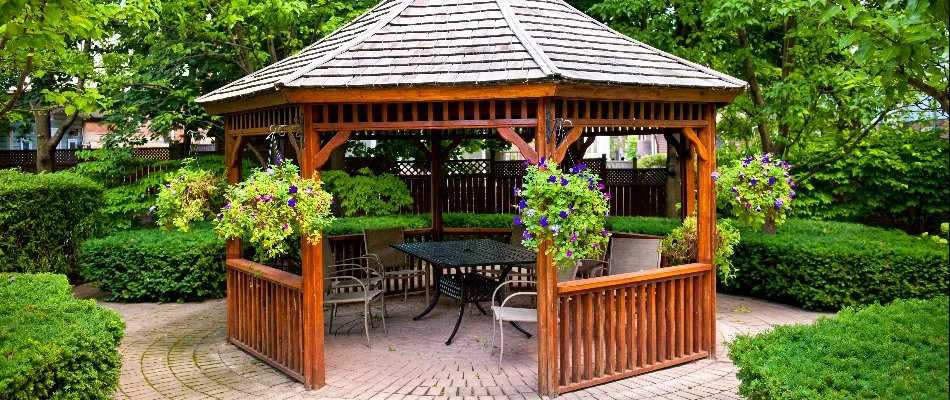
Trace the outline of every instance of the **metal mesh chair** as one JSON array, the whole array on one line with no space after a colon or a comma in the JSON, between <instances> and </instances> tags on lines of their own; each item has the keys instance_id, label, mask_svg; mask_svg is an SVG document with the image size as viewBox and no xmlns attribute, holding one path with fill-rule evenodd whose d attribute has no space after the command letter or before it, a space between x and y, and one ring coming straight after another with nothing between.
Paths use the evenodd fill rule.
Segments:
<instances>
[{"instance_id":1,"label":"metal mesh chair","mask_svg":"<svg viewBox=\"0 0 950 400\"><path fill-rule=\"evenodd\" d=\"M660 252L659 254L660 243L660 239L636 238L622 238L612 237L609 250L610 254L609 261L607 264L607 269L611 275L654 269L660 268Z\"/></svg>"},{"instance_id":2,"label":"metal mesh chair","mask_svg":"<svg viewBox=\"0 0 950 400\"><path fill-rule=\"evenodd\" d=\"M382 286L383 280L382 274L378 268L372 265L375 261L362 257L346 260L350 262L337 262L325 237L322 241L323 245L324 293L324 307L330 307L329 330L332 331L334 319L339 305L363 303L364 328L368 346L371 346L369 331L372 318L371 309L371 304L376 301L380 302L383 331L387 331L385 319L386 313L384 290ZM360 261L366 262L365 266Z\"/></svg>"},{"instance_id":3,"label":"metal mesh chair","mask_svg":"<svg viewBox=\"0 0 950 400\"><path fill-rule=\"evenodd\" d=\"M406 254L389 246L392 244L405 242L404 234L402 228L386 228L384 229L368 229L363 232L366 257L374 257L384 273L384 278L402 280L404 287L404 301L407 300L410 283L413 278L420 276L424 277L426 300L429 301L429 274L423 269L413 269L408 265Z\"/></svg>"}]
</instances>

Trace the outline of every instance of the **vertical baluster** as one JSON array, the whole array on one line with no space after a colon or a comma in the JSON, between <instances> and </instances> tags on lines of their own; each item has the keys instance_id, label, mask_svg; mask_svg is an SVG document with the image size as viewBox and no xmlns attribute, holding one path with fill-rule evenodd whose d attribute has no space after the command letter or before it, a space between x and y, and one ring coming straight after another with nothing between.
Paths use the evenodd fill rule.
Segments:
<instances>
[{"instance_id":1,"label":"vertical baluster","mask_svg":"<svg viewBox=\"0 0 950 400\"><path fill-rule=\"evenodd\" d=\"M685 336L684 318L685 310L684 302L685 300L685 279L676 279L677 289L677 304L675 309L676 311L676 326L677 338L676 357L683 357L686 353L684 344Z\"/></svg>"},{"instance_id":2,"label":"vertical baluster","mask_svg":"<svg viewBox=\"0 0 950 400\"><path fill-rule=\"evenodd\" d=\"M593 334L594 338L594 377L602 377L604 373L604 360L603 353L606 346L604 339L604 334L603 329L605 324L604 313L604 303L605 291L599 290L592 294L594 298L593 306L594 316Z\"/></svg>"},{"instance_id":3,"label":"vertical baluster","mask_svg":"<svg viewBox=\"0 0 950 400\"><path fill-rule=\"evenodd\" d=\"M570 348L569 343L571 343L569 312L570 308L570 297L566 296L562 296L559 300L560 307L559 310L560 352L559 356L560 360L559 366L560 376L560 380L559 384L562 386L570 383L571 359Z\"/></svg>"},{"instance_id":4,"label":"vertical baluster","mask_svg":"<svg viewBox=\"0 0 950 400\"><path fill-rule=\"evenodd\" d=\"M693 317L695 297L694 298L693 291L694 285L692 276L685 278L686 295L685 312L685 353L689 355L693 354L695 350L693 346L693 339L695 327L693 323Z\"/></svg>"},{"instance_id":5,"label":"vertical baluster","mask_svg":"<svg viewBox=\"0 0 950 400\"><path fill-rule=\"evenodd\" d=\"M593 355L594 351L593 342L593 322L592 318L593 312L593 295L589 293L582 295L584 307L583 313L584 323L584 335L583 342L584 348L583 352L584 362L584 379L593 379L593 367L594 359Z\"/></svg>"},{"instance_id":6,"label":"vertical baluster","mask_svg":"<svg viewBox=\"0 0 950 400\"><path fill-rule=\"evenodd\" d=\"M616 349L618 346L615 334L618 326L617 322L618 316L615 311L615 297L622 291L619 289L617 290L609 289L606 292L606 303L605 307L606 317L606 329L607 333L605 342L606 360L606 367L604 373L609 375L615 373L616 369Z\"/></svg>"}]
</instances>

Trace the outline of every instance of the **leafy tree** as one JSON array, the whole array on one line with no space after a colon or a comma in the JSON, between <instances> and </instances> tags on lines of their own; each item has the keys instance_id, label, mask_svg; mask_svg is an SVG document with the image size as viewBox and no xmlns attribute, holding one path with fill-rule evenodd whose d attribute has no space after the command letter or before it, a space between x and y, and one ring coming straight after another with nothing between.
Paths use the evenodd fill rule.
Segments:
<instances>
[{"instance_id":1,"label":"leafy tree","mask_svg":"<svg viewBox=\"0 0 950 400\"><path fill-rule=\"evenodd\" d=\"M105 80L101 69L97 68L97 57L102 55L102 44L112 36L114 25L125 23L131 15L135 20L146 9L137 1L51 0L11 0L0 3L0 82L12 90L0 92L0 119L10 122L26 123L32 118L37 138L37 171L51 171L53 167L53 151L80 113L89 113L108 105L108 100L101 93L100 86ZM67 117L54 133L51 128L50 117L55 110L61 110Z\"/></svg>"}]
</instances>

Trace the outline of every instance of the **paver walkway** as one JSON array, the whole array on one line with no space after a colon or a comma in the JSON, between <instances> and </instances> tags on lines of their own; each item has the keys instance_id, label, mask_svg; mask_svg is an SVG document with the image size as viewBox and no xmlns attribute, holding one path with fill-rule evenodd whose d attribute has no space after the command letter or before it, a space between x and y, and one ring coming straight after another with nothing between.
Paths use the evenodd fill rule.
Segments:
<instances>
[{"instance_id":1,"label":"paver walkway","mask_svg":"<svg viewBox=\"0 0 950 400\"><path fill-rule=\"evenodd\" d=\"M410 318L423 307L423 298L417 296L404 303L394 296L389 302L388 334L378 326L372 331L373 348L366 347L360 317L343 309L336 319L343 324L326 336L327 387L309 392L299 383L227 343L225 301L219 300L181 304L123 304L100 301L103 305L120 312L128 325L121 347L123 365L117 399L306 399L501 398L512 399L535 398L537 355L536 341L507 328L505 362L499 367L497 353L489 355L491 318L468 311L453 345L445 346L443 342L450 332L456 315L452 304L445 300L423 320L415 322ZM703 360L563 395L563 399L593 398L738 399L736 368L728 359L726 346L719 345L718 360ZM722 343L738 334L760 332L775 325L811 322L821 314L755 299L719 294L718 298L717 331Z\"/></svg>"}]
</instances>

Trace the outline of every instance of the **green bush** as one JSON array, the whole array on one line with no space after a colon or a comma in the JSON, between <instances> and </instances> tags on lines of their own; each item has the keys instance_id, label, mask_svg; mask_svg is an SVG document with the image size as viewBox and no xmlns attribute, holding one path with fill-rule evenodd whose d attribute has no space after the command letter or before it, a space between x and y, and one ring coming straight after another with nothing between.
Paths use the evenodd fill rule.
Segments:
<instances>
[{"instance_id":1,"label":"green bush","mask_svg":"<svg viewBox=\"0 0 950 400\"><path fill-rule=\"evenodd\" d=\"M0 273L0 362L0 399L111 399L117 385L121 363L117 349L126 327L117 313L99 306L92 300L75 300L65 276L50 274L16 274Z\"/></svg>"},{"instance_id":2,"label":"green bush","mask_svg":"<svg viewBox=\"0 0 950 400\"><path fill-rule=\"evenodd\" d=\"M375 175L367 168L361 168L357 175L351 176L342 171L326 171L320 175L325 185L324 189L332 194L339 210L344 215L350 217L358 215L378 216L393 215L403 208L412 204L413 200L406 184L395 175L387 173Z\"/></svg>"},{"instance_id":3,"label":"green bush","mask_svg":"<svg viewBox=\"0 0 950 400\"><path fill-rule=\"evenodd\" d=\"M667 156L664 152L659 154L648 155L637 159L637 167L642 169L647 168L666 168Z\"/></svg>"},{"instance_id":4,"label":"green bush","mask_svg":"<svg viewBox=\"0 0 950 400\"><path fill-rule=\"evenodd\" d=\"M738 377L742 382L739 388L740 394L752 400L769 399L948 399L948 298L942 297L931 300L898 300L886 306L874 305L859 309L846 308L835 317L818 319L813 325L778 326L774 331L756 336L740 336L730 345L730 357L739 368Z\"/></svg>"},{"instance_id":5,"label":"green bush","mask_svg":"<svg viewBox=\"0 0 950 400\"><path fill-rule=\"evenodd\" d=\"M950 286L950 264L948 260L948 247L928 239L907 235L900 231L869 227L859 224L800 220L790 220L773 235L744 230L732 258L737 278L725 289L800 305L810 309L837 309L847 306L887 302L900 298L923 298L946 295Z\"/></svg>"},{"instance_id":6,"label":"green bush","mask_svg":"<svg viewBox=\"0 0 950 400\"><path fill-rule=\"evenodd\" d=\"M32 174L9 170L0 172L0 272L51 272L72 275L78 272L78 262L79 244L101 232L100 209L103 199L103 187L89 179L67 172L48 174Z\"/></svg>"},{"instance_id":7,"label":"green bush","mask_svg":"<svg viewBox=\"0 0 950 400\"><path fill-rule=\"evenodd\" d=\"M679 218L649 217L607 217L607 229L611 231L618 232L634 233L659 236L666 236L681 225Z\"/></svg>"},{"instance_id":8,"label":"green bush","mask_svg":"<svg viewBox=\"0 0 950 400\"><path fill-rule=\"evenodd\" d=\"M361 234L364 229L368 229L391 228L400 227L407 230L416 229L425 229L431 226L429 214L419 214L417 215L401 215L377 217L347 217L335 219L325 234L329 236L345 235L350 234Z\"/></svg>"},{"instance_id":9,"label":"green bush","mask_svg":"<svg viewBox=\"0 0 950 400\"><path fill-rule=\"evenodd\" d=\"M92 281L97 281L102 289L113 293L113 299L128 300L182 301L192 299L210 297L220 297L224 296L225 268L225 241L217 236L206 223L198 224L189 232L164 232L156 228L125 231L104 238L87 241L82 246L82 272L84 277Z\"/></svg>"}]
</instances>

